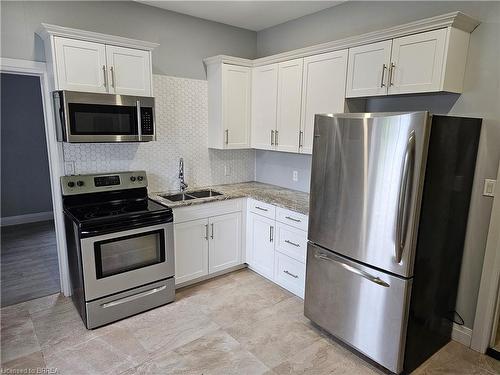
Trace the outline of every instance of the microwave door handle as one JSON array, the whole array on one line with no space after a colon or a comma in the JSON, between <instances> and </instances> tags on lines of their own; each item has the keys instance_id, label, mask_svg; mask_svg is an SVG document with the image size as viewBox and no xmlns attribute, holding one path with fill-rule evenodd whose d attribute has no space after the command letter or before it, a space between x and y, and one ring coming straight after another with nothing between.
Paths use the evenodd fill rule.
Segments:
<instances>
[{"instance_id":1,"label":"microwave door handle","mask_svg":"<svg viewBox=\"0 0 500 375\"><path fill-rule=\"evenodd\" d=\"M138 141L142 141L142 133L141 114L141 103L138 99L136 102L137 113L137 117L138 135Z\"/></svg>"}]
</instances>

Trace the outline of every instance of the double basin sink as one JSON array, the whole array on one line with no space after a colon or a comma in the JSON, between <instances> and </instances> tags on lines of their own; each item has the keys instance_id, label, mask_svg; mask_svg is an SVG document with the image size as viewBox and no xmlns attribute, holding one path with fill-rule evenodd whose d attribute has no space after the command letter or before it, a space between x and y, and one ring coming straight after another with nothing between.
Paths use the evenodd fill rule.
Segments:
<instances>
[{"instance_id":1,"label":"double basin sink","mask_svg":"<svg viewBox=\"0 0 500 375\"><path fill-rule=\"evenodd\" d=\"M222 193L208 189L206 190L200 190L183 193L169 194L164 194L158 195L161 197L172 202L176 202L196 199L212 197L223 195Z\"/></svg>"}]
</instances>

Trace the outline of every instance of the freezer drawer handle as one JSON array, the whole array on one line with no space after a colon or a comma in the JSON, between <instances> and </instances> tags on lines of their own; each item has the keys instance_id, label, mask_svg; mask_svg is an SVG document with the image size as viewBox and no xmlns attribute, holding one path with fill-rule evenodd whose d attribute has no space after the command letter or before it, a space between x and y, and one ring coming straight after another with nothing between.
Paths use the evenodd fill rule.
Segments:
<instances>
[{"instance_id":1,"label":"freezer drawer handle","mask_svg":"<svg viewBox=\"0 0 500 375\"><path fill-rule=\"evenodd\" d=\"M322 253L315 253L314 258L321 260L330 261L336 263L348 271L367 279L372 282L385 287L390 287L390 285L378 277L372 275L362 270L356 268L352 266L337 260L333 259Z\"/></svg>"},{"instance_id":2,"label":"freezer drawer handle","mask_svg":"<svg viewBox=\"0 0 500 375\"><path fill-rule=\"evenodd\" d=\"M415 160L415 132L412 130L408 139L407 147L401 175L401 185L398 200L398 208L396 222L396 241L395 258L397 263L400 263L402 259L404 249L406 245L406 240L409 224L410 206L412 194L414 168Z\"/></svg>"},{"instance_id":3,"label":"freezer drawer handle","mask_svg":"<svg viewBox=\"0 0 500 375\"><path fill-rule=\"evenodd\" d=\"M287 270L284 270L283 272L288 275L294 278L298 279L299 277L300 276L291 273Z\"/></svg>"},{"instance_id":4,"label":"freezer drawer handle","mask_svg":"<svg viewBox=\"0 0 500 375\"><path fill-rule=\"evenodd\" d=\"M300 244L295 243L289 240L285 240L284 242L294 246L296 247L300 247Z\"/></svg>"},{"instance_id":5,"label":"freezer drawer handle","mask_svg":"<svg viewBox=\"0 0 500 375\"><path fill-rule=\"evenodd\" d=\"M107 308L112 307L128 302L150 295L154 294L163 290L166 289L166 285L163 285L163 286L142 292L126 297L106 303L101 304L102 309L103 308Z\"/></svg>"}]
</instances>

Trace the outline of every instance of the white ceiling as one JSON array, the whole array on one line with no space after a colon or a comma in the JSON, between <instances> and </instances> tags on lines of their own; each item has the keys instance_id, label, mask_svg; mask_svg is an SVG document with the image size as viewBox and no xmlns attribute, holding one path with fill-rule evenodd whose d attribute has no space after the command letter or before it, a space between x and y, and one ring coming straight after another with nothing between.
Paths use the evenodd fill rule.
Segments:
<instances>
[{"instance_id":1,"label":"white ceiling","mask_svg":"<svg viewBox=\"0 0 500 375\"><path fill-rule=\"evenodd\" d=\"M135 0L145 4L192 16L222 23L250 30L257 31L294 19L337 5L343 2L326 0L318 1L287 1L285 0L263 1L161 1Z\"/></svg>"}]
</instances>

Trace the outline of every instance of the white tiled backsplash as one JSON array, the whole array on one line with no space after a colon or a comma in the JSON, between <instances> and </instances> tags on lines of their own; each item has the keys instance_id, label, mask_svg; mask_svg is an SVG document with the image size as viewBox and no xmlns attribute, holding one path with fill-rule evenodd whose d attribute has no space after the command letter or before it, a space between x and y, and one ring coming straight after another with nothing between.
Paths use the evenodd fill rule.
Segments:
<instances>
[{"instance_id":1,"label":"white tiled backsplash","mask_svg":"<svg viewBox=\"0 0 500 375\"><path fill-rule=\"evenodd\" d=\"M153 84L156 103L156 121L157 141L144 143L77 144L63 143L65 162L73 162L76 174L137 170L147 170L150 191L178 190L179 186L178 177L178 166L180 157L184 158L186 181L190 187L249 181L255 180L255 150L218 150L208 149L208 92L207 81L181 78L153 74Z\"/></svg>"}]
</instances>

